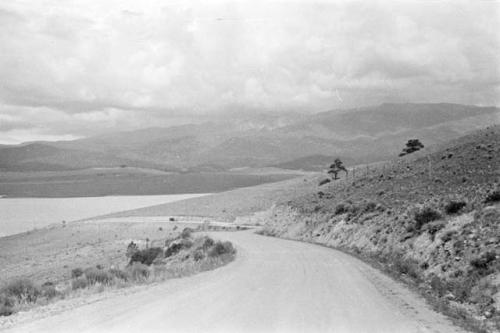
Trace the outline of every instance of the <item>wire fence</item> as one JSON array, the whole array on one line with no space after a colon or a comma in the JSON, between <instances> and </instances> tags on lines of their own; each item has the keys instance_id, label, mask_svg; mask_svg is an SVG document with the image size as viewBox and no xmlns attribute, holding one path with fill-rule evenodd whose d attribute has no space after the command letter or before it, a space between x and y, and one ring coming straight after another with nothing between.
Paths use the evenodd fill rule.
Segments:
<instances>
[{"instance_id":1,"label":"wire fence","mask_svg":"<svg viewBox=\"0 0 500 333\"><path fill-rule=\"evenodd\" d=\"M420 154L416 154L413 156L409 156L402 158L366 164L355 165L347 168L347 172L340 171L338 179L334 179L345 185L343 186L349 186L357 180L376 177L398 177L402 174L408 175L408 170L411 170L415 160L421 158ZM424 174L430 179L433 179L432 160L428 155L427 158L427 166ZM415 177L421 177L424 175L419 175L415 174ZM404 169L406 172L402 172Z\"/></svg>"}]
</instances>

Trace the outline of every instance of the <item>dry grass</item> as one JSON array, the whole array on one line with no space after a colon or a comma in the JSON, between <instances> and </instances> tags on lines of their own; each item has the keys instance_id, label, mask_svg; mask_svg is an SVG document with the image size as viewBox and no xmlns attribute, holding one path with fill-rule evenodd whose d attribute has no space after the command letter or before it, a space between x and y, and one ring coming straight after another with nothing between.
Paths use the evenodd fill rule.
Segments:
<instances>
[{"instance_id":1,"label":"dry grass","mask_svg":"<svg viewBox=\"0 0 500 333\"><path fill-rule=\"evenodd\" d=\"M121 268L114 266L107 268L100 265L84 269L76 268L71 270L71 278L63 280L56 284L50 283L45 283L41 286L26 278L12 280L0 289L0 316L8 316L20 310L46 304L59 299L102 292L107 289L114 288L122 288L140 284L147 284L164 281L168 279L182 277L217 268L228 263L234 259L236 251L230 242L214 241L206 236L192 238L192 233L187 228L175 237L163 242L168 245L164 248L157 248L139 249L136 253L147 253L146 259L132 256L129 263ZM190 245L185 245L176 252L167 257L163 253L179 242Z\"/></svg>"},{"instance_id":2,"label":"dry grass","mask_svg":"<svg viewBox=\"0 0 500 333\"><path fill-rule=\"evenodd\" d=\"M91 267L98 265L109 267L114 264L124 265L129 262L125 255L127 245L132 241L145 248L147 238L151 247L163 246L165 239L175 237L178 233L177 229L181 229L193 225L179 222L169 223L142 223L139 219L137 223L101 223L97 222L69 223L64 227L58 224L50 227L16 235L0 238L0 265L2 269L2 281L10 280L23 277L42 283L49 281L54 282L71 278L71 270L76 268Z\"/></svg>"}]
</instances>

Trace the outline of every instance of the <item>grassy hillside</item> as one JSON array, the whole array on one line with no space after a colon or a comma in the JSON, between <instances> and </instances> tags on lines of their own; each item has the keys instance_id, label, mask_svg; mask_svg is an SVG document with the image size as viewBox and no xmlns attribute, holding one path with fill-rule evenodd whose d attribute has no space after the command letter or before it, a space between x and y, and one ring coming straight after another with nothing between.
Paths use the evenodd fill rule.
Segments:
<instances>
[{"instance_id":1,"label":"grassy hillside","mask_svg":"<svg viewBox=\"0 0 500 333\"><path fill-rule=\"evenodd\" d=\"M303 122L302 126L314 124L323 126L331 131L345 135L368 135L373 136L388 131L388 124L391 124L391 131L396 132L411 129L416 130L449 122L482 115L493 112L498 112L495 107L474 107L463 105L446 103L428 104L418 104L408 103L404 104L390 103L386 103L379 106L349 110L340 113L335 111L326 112L315 115L311 120Z\"/></svg>"},{"instance_id":2,"label":"grassy hillside","mask_svg":"<svg viewBox=\"0 0 500 333\"><path fill-rule=\"evenodd\" d=\"M495 126L461 138L439 148L427 155L413 155L371 169L369 173L358 171L354 180L351 173L349 178L317 187L315 191L274 207L256 216L254 220L266 224L264 232L270 235L318 243L342 249L373 261L415 286L430 299L435 306L478 330L494 331L500 329L500 149L500 126Z\"/></svg>"},{"instance_id":3,"label":"grassy hillside","mask_svg":"<svg viewBox=\"0 0 500 333\"><path fill-rule=\"evenodd\" d=\"M125 166L151 168L166 169L175 170L167 166L156 163L130 159L123 157L119 157L112 153L97 152L88 150L76 149L69 149L57 147L50 144L34 143L23 145L0 148L0 171L19 171L23 172L38 171L58 171L89 168L94 167L114 167Z\"/></svg>"}]
</instances>

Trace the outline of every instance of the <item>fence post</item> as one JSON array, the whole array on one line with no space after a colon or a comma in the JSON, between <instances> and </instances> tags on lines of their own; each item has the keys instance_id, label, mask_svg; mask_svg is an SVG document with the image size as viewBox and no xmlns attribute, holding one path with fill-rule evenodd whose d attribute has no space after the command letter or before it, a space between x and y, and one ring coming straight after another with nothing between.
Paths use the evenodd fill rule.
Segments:
<instances>
[{"instance_id":1,"label":"fence post","mask_svg":"<svg viewBox=\"0 0 500 333\"><path fill-rule=\"evenodd\" d=\"M430 156L427 156L428 160L428 171L430 180L432 180L432 162Z\"/></svg>"}]
</instances>

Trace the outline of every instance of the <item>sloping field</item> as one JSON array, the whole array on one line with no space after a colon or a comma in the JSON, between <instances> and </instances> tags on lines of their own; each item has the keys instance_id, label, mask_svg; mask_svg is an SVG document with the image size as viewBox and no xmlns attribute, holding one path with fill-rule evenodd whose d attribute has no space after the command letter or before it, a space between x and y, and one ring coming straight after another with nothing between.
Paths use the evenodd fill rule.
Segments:
<instances>
[{"instance_id":1,"label":"sloping field","mask_svg":"<svg viewBox=\"0 0 500 333\"><path fill-rule=\"evenodd\" d=\"M98 218L122 217L145 216L194 216L211 218L226 221L232 221L237 217L247 215L267 209L276 204L284 202L311 192L317 187L320 175L312 175L310 176L300 177L284 181L233 190L215 194L208 196L159 205L107 215Z\"/></svg>"}]
</instances>

